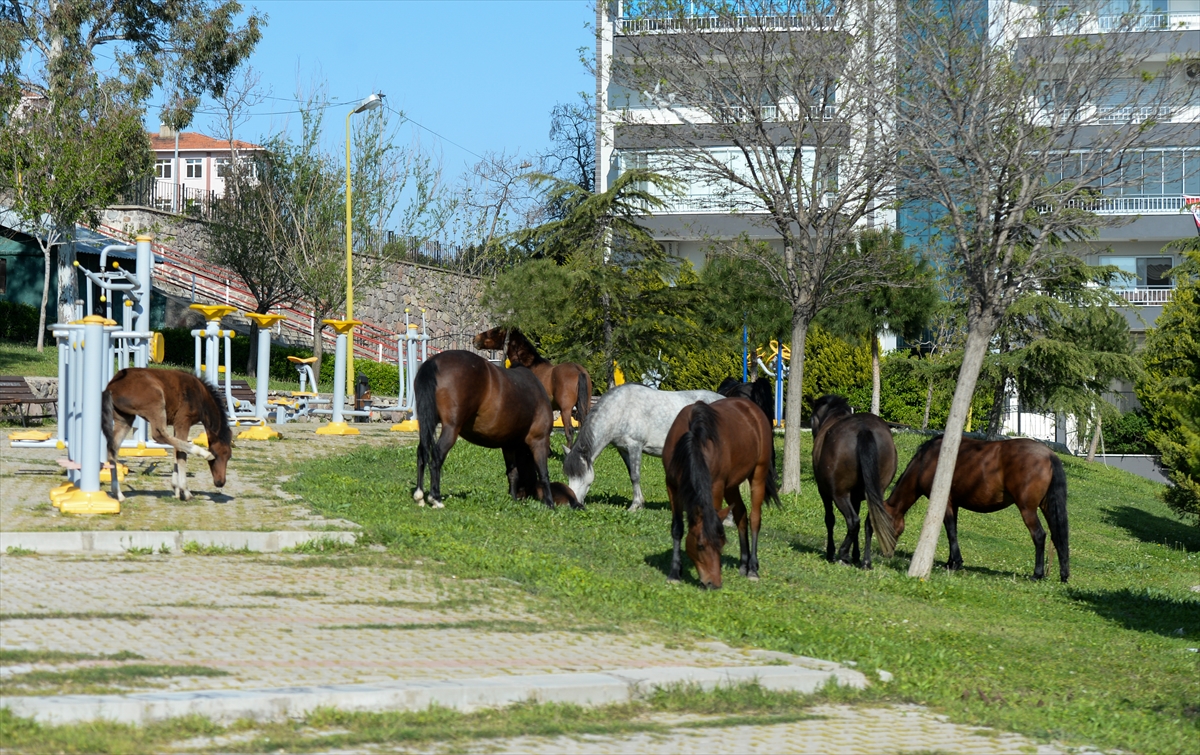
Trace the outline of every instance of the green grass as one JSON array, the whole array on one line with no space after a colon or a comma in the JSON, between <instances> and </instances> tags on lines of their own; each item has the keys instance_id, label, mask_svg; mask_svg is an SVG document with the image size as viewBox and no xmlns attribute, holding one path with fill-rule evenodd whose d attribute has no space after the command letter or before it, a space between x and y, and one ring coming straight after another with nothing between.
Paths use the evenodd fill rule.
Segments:
<instances>
[{"instance_id":1,"label":"green grass","mask_svg":"<svg viewBox=\"0 0 1200 755\"><path fill-rule=\"evenodd\" d=\"M49 664L72 663L82 661L104 660L111 661L144 660L144 656L128 651L122 651L112 654L101 654L73 653L61 651L49 650L0 649L0 664Z\"/></svg>"},{"instance_id":2,"label":"green grass","mask_svg":"<svg viewBox=\"0 0 1200 755\"><path fill-rule=\"evenodd\" d=\"M436 707L416 712L356 713L327 709L315 710L300 720L278 723L239 722L226 728L199 717L175 719L141 727L102 721L51 727L16 717L0 708L0 741L13 753L120 753L127 755L162 752L165 746L193 737L219 737L215 750L222 752L287 752L332 751L378 744L402 744L411 747L435 745L455 751L471 741L517 736L614 735L642 732L665 734L672 730L720 726L777 724L812 718L805 710L813 699L791 693L770 691L751 684L705 691L684 685L651 691L643 698L627 703L587 708L568 704L538 704L531 702L467 713ZM700 716L695 720L662 722L653 719L664 714Z\"/></svg>"},{"instance_id":3,"label":"green grass","mask_svg":"<svg viewBox=\"0 0 1200 755\"><path fill-rule=\"evenodd\" d=\"M83 620L103 620L142 621L150 619L149 615L143 613L105 612L71 612L49 611L47 612L26 612L0 613L0 621L15 620L39 620L60 619Z\"/></svg>"},{"instance_id":4,"label":"green grass","mask_svg":"<svg viewBox=\"0 0 1200 755\"><path fill-rule=\"evenodd\" d=\"M423 558L431 567L461 578L500 578L517 583L547 613L585 623L643 627L685 639L708 635L733 644L846 661L872 676L877 668L896 674L893 682L858 693L838 691L838 699L909 701L928 705L960 722L1003 728L1036 737L1144 752L1200 752L1200 654L1188 651L1200 644L1200 597L1189 588L1200 583L1200 531L1177 521L1156 497L1157 486L1132 475L1065 458L1070 490L1072 581L1031 582L1033 545L1015 510L960 517L959 532L966 568L955 575L939 569L924 583L904 576L925 506L914 507L895 559L878 559L871 573L825 562L823 512L811 476L804 475L804 493L765 511L760 550L762 580L754 584L736 575L736 541L725 552L725 589L711 594L698 590L690 562L683 586L666 584L671 544L661 463L649 458L642 469L647 510L628 513L629 482L623 464L611 449L602 454L586 511L547 510L538 503L508 500L500 453L459 442L444 467L445 510L415 507L410 494L415 478L415 447L362 447L348 455L312 461L287 486L327 516L345 517L364 526L364 541L384 544L403 559ZM903 465L924 438L903 434L896 437ZM552 476L561 480L561 456L551 461ZM937 559L946 559L944 536ZM839 516L836 535L845 533Z\"/></svg>"},{"instance_id":5,"label":"green grass","mask_svg":"<svg viewBox=\"0 0 1200 755\"><path fill-rule=\"evenodd\" d=\"M176 677L209 677L226 676L227 672L207 667L190 665L128 664L126 665L77 668L61 671L36 670L9 676L0 681L0 695L18 695L105 694L124 691L131 687L159 686L154 680Z\"/></svg>"}]
</instances>

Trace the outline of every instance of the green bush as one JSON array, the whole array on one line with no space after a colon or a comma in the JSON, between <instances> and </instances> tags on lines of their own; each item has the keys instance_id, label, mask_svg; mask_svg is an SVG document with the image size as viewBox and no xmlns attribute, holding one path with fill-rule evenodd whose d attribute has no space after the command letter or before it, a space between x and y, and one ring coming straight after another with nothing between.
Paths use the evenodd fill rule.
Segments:
<instances>
[{"instance_id":1,"label":"green bush","mask_svg":"<svg viewBox=\"0 0 1200 755\"><path fill-rule=\"evenodd\" d=\"M1157 451L1148 439L1148 434L1153 428L1144 410L1138 409L1121 415L1115 420L1104 423L1102 428L1105 452L1117 454L1156 454Z\"/></svg>"},{"instance_id":2,"label":"green bush","mask_svg":"<svg viewBox=\"0 0 1200 755\"><path fill-rule=\"evenodd\" d=\"M39 314L36 307L20 303L5 301L0 301L0 339L20 343L36 343L37 337ZM53 338L46 337L48 342L53 343Z\"/></svg>"},{"instance_id":3,"label":"green bush","mask_svg":"<svg viewBox=\"0 0 1200 755\"><path fill-rule=\"evenodd\" d=\"M380 363L369 359L355 358L355 376L364 375L368 377L371 393L376 396L397 396L399 391L399 371L397 365L393 363ZM332 385L334 381L335 365L335 354L327 351L322 358L320 381L322 385Z\"/></svg>"},{"instance_id":4,"label":"green bush","mask_svg":"<svg viewBox=\"0 0 1200 755\"><path fill-rule=\"evenodd\" d=\"M188 328L162 328L161 332L164 340L164 364L192 368L195 363L195 340ZM298 382L298 374L292 363L288 361L287 356L310 357L312 353L310 349L273 344L271 349L270 378L286 382ZM231 338L231 362L235 373L245 373L250 351L250 336L239 334ZM333 364L332 355L327 354L328 359L322 360L329 366L331 382ZM225 357L222 353L222 365Z\"/></svg>"}]
</instances>

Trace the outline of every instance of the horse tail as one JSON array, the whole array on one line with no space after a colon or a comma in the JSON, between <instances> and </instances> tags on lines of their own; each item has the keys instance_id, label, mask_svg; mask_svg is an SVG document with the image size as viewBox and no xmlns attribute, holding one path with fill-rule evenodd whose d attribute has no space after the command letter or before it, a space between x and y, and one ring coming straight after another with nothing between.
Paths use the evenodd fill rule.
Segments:
<instances>
[{"instance_id":1,"label":"horse tail","mask_svg":"<svg viewBox=\"0 0 1200 755\"><path fill-rule=\"evenodd\" d=\"M882 488L880 484L879 459L879 452L873 431L867 427L859 430L856 442L859 471L868 505L868 515L884 555L891 556L894 552L897 540L892 522L884 506Z\"/></svg>"},{"instance_id":2,"label":"horse tail","mask_svg":"<svg viewBox=\"0 0 1200 755\"><path fill-rule=\"evenodd\" d=\"M581 369L578 376L577 383L577 397L574 409L581 426L587 415L590 408L591 396L591 387L588 374L585 370Z\"/></svg>"},{"instance_id":3,"label":"horse tail","mask_svg":"<svg viewBox=\"0 0 1200 755\"><path fill-rule=\"evenodd\" d=\"M1050 484L1042 504L1042 509L1047 519L1052 541L1058 556L1061 582L1067 582L1069 577L1069 532L1067 508L1067 483L1062 461L1057 455L1052 453L1051 458L1052 471Z\"/></svg>"},{"instance_id":4,"label":"horse tail","mask_svg":"<svg viewBox=\"0 0 1200 755\"><path fill-rule=\"evenodd\" d=\"M112 398L110 390L107 386L102 393L101 402L101 429L108 451L108 459L111 461L119 451L114 448L115 444L114 427L114 412Z\"/></svg>"},{"instance_id":5,"label":"horse tail","mask_svg":"<svg viewBox=\"0 0 1200 755\"><path fill-rule=\"evenodd\" d=\"M705 443L717 441L715 414L709 406L701 402L693 404L688 430L681 437L672 454L671 464L680 481L679 492L683 508L689 512L689 521L700 515L705 539L711 542L719 542L724 534L722 521L718 518L712 499L712 477L703 453Z\"/></svg>"},{"instance_id":6,"label":"horse tail","mask_svg":"<svg viewBox=\"0 0 1200 755\"><path fill-rule=\"evenodd\" d=\"M766 416L770 425L774 425L776 420L775 413L775 406L774 393L769 380L764 377L760 377L751 385L751 398L754 403L760 407Z\"/></svg>"},{"instance_id":7,"label":"horse tail","mask_svg":"<svg viewBox=\"0 0 1200 755\"><path fill-rule=\"evenodd\" d=\"M419 432L419 442L418 451L423 463L432 464L435 458L440 465L441 459L437 458L438 450L435 436L436 428L440 420L436 399L438 368L437 362L430 360L422 364L414 379L414 390Z\"/></svg>"}]
</instances>

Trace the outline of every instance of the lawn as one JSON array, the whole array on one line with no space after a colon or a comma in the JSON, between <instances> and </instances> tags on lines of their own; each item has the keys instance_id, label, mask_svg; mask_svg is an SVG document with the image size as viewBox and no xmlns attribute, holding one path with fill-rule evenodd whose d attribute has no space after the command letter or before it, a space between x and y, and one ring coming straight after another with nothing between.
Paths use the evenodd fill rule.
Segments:
<instances>
[{"instance_id":1,"label":"lawn","mask_svg":"<svg viewBox=\"0 0 1200 755\"><path fill-rule=\"evenodd\" d=\"M992 515L963 514L958 527L966 569L954 575L939 569L924 583L904 576L925 507L914 507L895 559L879 559L873 572L825 563L823 512L810 476L805 475L803 493L765 511L760 553L762 581L752 583L736 575L736 539L725 551L725 588L711 593L698 590L690 562L683 585L669 585L665 578L671 546L661 463L650 459L642 471L648 509L628 513L629 481L623 465L612 448L602 454L586 511L546 510L540 504L508 500L500 453L459 443L450 454L443 477L447 508L436 511L414 506L415 447L362 447L348 455L312 461L288 486L325 514L362 523L369 538L405 559L434 559L448 575L511 580L522 586L541 610L585 624L613 622L667 634L712 636L726 642L854 663L872 678L880 668L895 675L895 681L833 696L853 701L904 701L925 704L959 722L993 726L1037 737L1142 752L1200 752L1200 613L1200 530L1176 520L1155 496L1157 485L1125 473L1067 457L1072 560L1072 582L1031 582L1034 548L1014 508ZM924 438L900 434L896 439L903 465ZM551 462L552 476L561 480L561 451ZM938 562L946 558L944 536Z\"/></svg>"}]
</instances>

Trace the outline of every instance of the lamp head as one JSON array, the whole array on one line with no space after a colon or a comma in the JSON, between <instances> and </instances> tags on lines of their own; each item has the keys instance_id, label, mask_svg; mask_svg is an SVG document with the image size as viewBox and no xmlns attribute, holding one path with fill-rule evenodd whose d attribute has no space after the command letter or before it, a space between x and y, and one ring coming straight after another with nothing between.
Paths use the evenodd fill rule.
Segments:
<instances>
[{"instance_id":1,"label":"lamp head","mask_svg":"<svg viewBox=\"0 0 1200 755\"><path fill-rule=\"evenodd\" d=\"M357 108L352 111L353 114L356 114L376 109L383 104L384 95L380 93L375 93L370 95L361 102Z\"/></svg>"}]
</instances>

